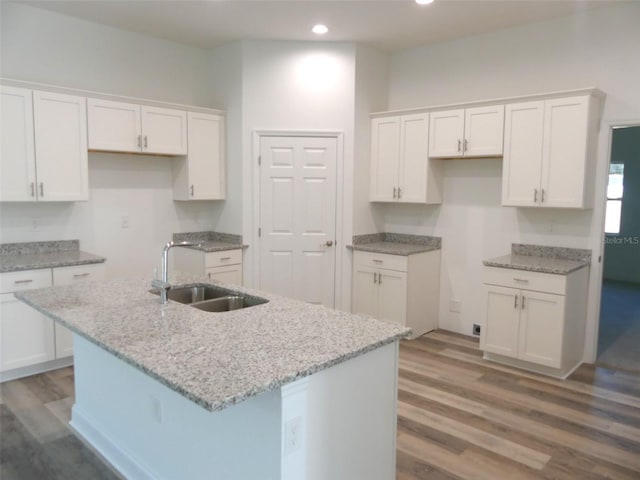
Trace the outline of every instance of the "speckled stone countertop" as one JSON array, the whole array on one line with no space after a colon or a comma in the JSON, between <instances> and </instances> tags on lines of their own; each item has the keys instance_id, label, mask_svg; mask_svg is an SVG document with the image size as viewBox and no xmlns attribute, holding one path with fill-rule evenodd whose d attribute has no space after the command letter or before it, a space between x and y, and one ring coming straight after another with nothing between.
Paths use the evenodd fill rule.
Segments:
<instances>
[{"instance_id":1,"label":"speckled stone countertop","mask_svg":"<svg viewBox=\"0 0 640 480\"><path fill-rule=\"evenodd\" d=\"M158 296L148 292L150 280L146 278L103 281L88 281L80 284L21 292L16 296L73 331L210 411L220 410L263 392L276 388L407 336L411 330L400 325L238 287L233 289L268 299L268 303L230 312L210 313L176 302L160 305ZM199 282L216 284L198 277L177 274L176 284Z\"/></svg>"},{"instance_id":2,"label":"speckled stone countertop","mask_svg":"<svg viewBox=\"0 0 640 480\"><path fill-rule=\"evenodd\" d=\"M184 241L197 242L202 243L198 246L188 247L189 248L205 252L210 252L240 249L245 249L249 246L242 243L242 235L229 234L211 231L206 231L202 232L173 233L173 241Z\"/></svg>"},{"instance_id":3,"label":"speckled stone countertop","mask_svg":"<svg viewBox=\"0 0 640 480\"><path fill-rule=\"evenodd\" d=\"M63 241L29 242L0 244L0 273L49 268L99 263L106 262L105 258L84 252L79 250L79 240L67 240Z\"/></svg>"},{"instance_id":4,"label":"speckled stone countertop","mask_svg":"<svg viewBox=\"0 0 640 480\"><path fill-rule=\"evenodd\" d=\"M563 275L566 275L581 268L589 266L591 261L591 251L589 250L555 247L521 244L513 244L511 254L482 261L484 265L488 266L521 270Z\"/></svg>"},{"instance_id":5,"label":"speckled stone countertop","mask_svg":"<svg viewBox=\"0 0 640 480\"><path fill-rule=\"evenodd\" d=\"M414 235L391 233L381 233L353 236L353 245L346 246L347 248L359 251L406 256L414 254L438 250L441 248L441 238L437 237Z\"/></svg>"}]
</instances>

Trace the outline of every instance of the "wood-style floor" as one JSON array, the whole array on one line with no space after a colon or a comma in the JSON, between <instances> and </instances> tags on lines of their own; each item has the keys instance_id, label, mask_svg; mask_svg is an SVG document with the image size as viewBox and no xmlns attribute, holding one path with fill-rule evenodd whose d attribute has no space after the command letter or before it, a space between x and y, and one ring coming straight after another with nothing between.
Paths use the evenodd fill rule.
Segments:
<instances>
[{"instance_id":1,"label":"wood-style floor","mask_svg":"<svg viewBox=\"0 0 640 480\"><path fill-rule=\"evenodd\" d=\"M398 405L397 479L567 479L576 480L599 479L640 479L640 376L583 365L566 381L552 379L484 361L475 339L438 330L411 342L404 342L401 348Z\"/></svg>"},{"instance_id":2,"label":"wood-style floor","mask_svg":"<svg viewBox=\"0 0 640 480\"><path fill-rule=\"evenodd\" d=\"M476 479L528 479L640 479L640 376L583 366L568 381L560 381L485 362L474 339L440 330L401 345L398 405L397 479ZM94 479L119 479L90 449L74 437L67 425L73 400L73 368L68 368L0 385L0 476L1 480ZM365 479L326 479L331 480L369 480Z\"/></svg>"}]
</instances>

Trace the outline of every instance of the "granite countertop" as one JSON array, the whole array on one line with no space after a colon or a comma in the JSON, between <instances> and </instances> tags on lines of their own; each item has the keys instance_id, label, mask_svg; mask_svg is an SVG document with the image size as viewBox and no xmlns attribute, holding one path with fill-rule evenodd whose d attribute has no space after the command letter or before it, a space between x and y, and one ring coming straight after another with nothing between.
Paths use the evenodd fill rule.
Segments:
<instances>
[{"instance_id":1,"label":"granite countertop","mask_svg":"<svg viewBox=\"0 0 640 480\"><path fill-rule=\"evenodd\" d=\"M0 273L70 266L100 263L106 262L105 258L79 250L79 240L68 240L66 241L32 242L5 244L0 245Z\"/></svg>"},{"instance_id":2,"label":"granite countertop","mask_svg":"<svg viewBox=\"0 0 640 480\"><path fill-rule=\"evenodd\" d=\"M240 249L245 249L249 246L242 243L242 236L238 235L209 231L197 232L174 233L173 240L177 242L181 241L200 242L199 246L186 247L188 248L205 252L211 252Z\"/></svg>"},{"instance_id":3,"label":"granite countertop","mask_svg":"<svg viewBox=\"0 0 640 480\"><path fill-rule=\"evenodd\" d=\"M353 236L353 244L346 247L353 250L385 254L400 255L405 256L437 250L441 249L441 238L437 237L391 233L390 232Z\"/></svg>"},{"instance_id":4,"label":"granite countertop","mask_svg":"<svg viewBox=\"0 0 640 480\"><path fill-rule=\"evenodd\" d=\"M591 251L588 250L520 244L513 244L511 254L489 259L483 261L484 266L488 266L555 274L566 275L576 270L589 266L591 259Z\"/></svg>"},{"instance_id":5,"label":"granite countertop","mask_svg":"<svg viewBox=\"0 0 640 480\"><path fill-rule=\"evenodd\" d=\"M16 296L73 331L210 411L220 410L263 392L276 388L407 336L411 330L398 324L382 321L363 315L356 315L240 287L235 290L269 299L268 303L244 309L221 313L209 313L176 302L160 305L158 296L149 292L150 279L146 278L104 281L88 281L80 284L20 292ZM177 274L176 284L217 283L188 275Z\"/></svg>"}]
</instances>

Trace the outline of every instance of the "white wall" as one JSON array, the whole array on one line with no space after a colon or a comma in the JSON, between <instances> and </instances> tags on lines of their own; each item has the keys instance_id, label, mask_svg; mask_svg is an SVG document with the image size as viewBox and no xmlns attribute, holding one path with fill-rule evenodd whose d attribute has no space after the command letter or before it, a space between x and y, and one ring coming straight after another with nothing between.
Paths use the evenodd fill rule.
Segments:
<instances>
[{"instance_id":1,"label":"white wall","mask_svg":"<svg viewBox=\"0 0 640 480\"><path fill-rule=\"evenodd\" d=\"M138 274L150 276L160 257L161 245L170 239L173 232L212 229L221 207L214 202L173 202L171 164L169 159L161 157L89 153L90 202L1 204L0 228L2 242L69 239L79 239L81 249L107 257L107 272L109 276ZM173 102L210 106L208 79L209 57L206 51L116 29L22 5L2 2L1 35L2 76L35 82ZM120 228L123 215L128 217L129 229Z\"/></svg>"},{"instance_id":2,"label":"white wall","mask_svg":"<svg viewBox=\"0 0 640 480\"><path fill-rule=\"evenodd\" d=\"M256 207L253 197L257 152L253 151L253 135L256 130L334 131L343 133L343 152L344 164L342 170L343 180L338 179L338 195L343 198L344 209L340 211L338 230L341 234L338 243L344 248L346 239L350 240L352 233L352 196L343 191L343 184L351 192L353 163L355 55L355 46L351 44L303 42L260 42L248 41L243 43L243 67L242 126L243 161L242 179L243 185L243 238L249 243L254 237L258 227L253 219ZM255 257L257 246L255 242L245 253L245 283L255 282ZM343 258L342 267L337 270L348 276L350 267ZM344 278L340 278L337 285L344 283Z\"/></svg>"},{"instance_id":3,"label":"white wall","mask_svg":"<svg viewBox=\"0 0 640 480\"><path fill-rule=\"evenodd\" d=\"M604 198L605 173L608 160L609 125L623 120L640 119L640 63L638 53L640 42L640 3L631 3L586 11L571 17L566 17L402 52L391 56L389 109L396 109L596 86L605 91L607 96L599 138L596 195L599 200ZM443 236L442 264L441 327L470 335L472 324L480 322L481 298L478 292L482 259L508 253L511 242L520 242L593 249L595 260L601 254L603 201L597 201L593 211L542 210L520 209L500 206L501 160L459 160L447 162L444 171L444 201L441 207L405 207L397 205L382 207L386 231L402 231ZM596 327L601 270L594 262L591 275L586 358L592 358ZM454 299L463 301L460 316L448 312L449 302Z\"/></svg>"}]
</instances>

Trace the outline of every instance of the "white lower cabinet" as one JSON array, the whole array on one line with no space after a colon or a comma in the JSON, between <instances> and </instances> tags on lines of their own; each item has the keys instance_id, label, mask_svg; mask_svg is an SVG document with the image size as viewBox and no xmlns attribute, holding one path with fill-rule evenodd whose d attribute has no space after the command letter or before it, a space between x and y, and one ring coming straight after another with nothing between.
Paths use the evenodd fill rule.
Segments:
<instances>
[{"instance_id":1,"label":"white lower cabinet","mask_svg":"<svg viewBox=\"0 0 640 480\"><path fill-rule=\"evenodd\" d=\"M484 325L481 331L480 347L485 353L485 358L564 378L581 363L586 319L585 299L587 294L589 268L583 268L567 275L557 275L491 267L485 267L485 296Z\"/></svg>"},{"instance_id":2,"label":"white lower cabinet","mask_svg":"<svg viewBox=\"0 0 640 480\"><path fill-rule=\"evenodd\" d=\"M70 331L21 301L15 298L14 293L31 289L50 287L54 285L65 285L84 280L102 278L104 270L103 264L85 265L4 273L0 274L0 369L3 381L37 373L72 363L73 347L72 335Z\"/></svg>"},{"instance_id":3,"label":"white lower cabinet","mask_svg":"<svg viewBox=\"0 0 640 480\"><path fill-rule=\"evenodd\" d=\"M69 285L83 281L100 279L104 277L104 264L92 264L90 265L84 265L53 268L53 284L56 286L65 285ZM73 339L72 332L65 327L56 322L54 326L56 359L68 357L73 355Z\"/></svg>"},{"instance_id":4,"label":"white lower cabinet","mask_svg":"<svg viewBox=\"0 0 640 480\"><path fill-rule=\"evenodd\" d=\"M181 248L179 249L174 249L174 270L191 273L198 275L205 275L211 280L238 285L242 285L243 280L242 273L242 248L228 250L208 252L193 249Z\"/></svg>"},{"instance_id":5,"label":"white lower cabinet","mask_svg":"<svg viewBox=\"0 0 640 480\"><path fill-rule=\"evenodd\" d=\"M393 321L412 328L412 339L436 328L438 324L438 311L440 268L440 250L406 256L381 254L359 251L354 252L353 265L352 312L366 314L384 320Z\"/></svg>"}]
</instances>

